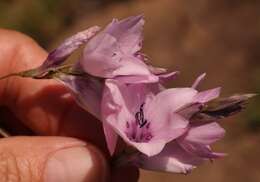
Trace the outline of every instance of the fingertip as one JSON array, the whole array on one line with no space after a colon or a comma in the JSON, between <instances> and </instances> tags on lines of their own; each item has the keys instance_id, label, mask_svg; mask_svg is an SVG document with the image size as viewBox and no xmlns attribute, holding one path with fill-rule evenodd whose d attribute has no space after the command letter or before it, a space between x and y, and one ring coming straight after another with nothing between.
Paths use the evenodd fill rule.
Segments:
<instances>
[{"instance_id":1,"label":"fingertip","mask_svg":"<svg viewBox=\"0 0 260 182\"><path fill-rule=\"evenodd\" d=\"M0 179L5 179L5 177L13 174L22 181L41 181L56 182L60 181L65 182L95 182L101 182L108 181L109 170L104 156L98 149L91 145L75 138L63 137L11 137L0 140L0 157L1 161L0 165L0 169L9 169L2 173L0 171Z\"/></svg>"},{"instance_id":2,"label":"fingertip","mask_svg":"<svg viewBox=\"0 0 260 182\"><path fill-rule=\"evenodd\" d=\"M104 158L99 151L92 146L88 145L86 146L76 147L63 149L58 151L51 155L46 164L45 169L44 176L44 181L53 182L61 181L64 182L68 182L72 181L77 182L93 182L91 181L99 182L103 182L107 181L108 177L108 169Z\"/></svg>"}]
</instances>

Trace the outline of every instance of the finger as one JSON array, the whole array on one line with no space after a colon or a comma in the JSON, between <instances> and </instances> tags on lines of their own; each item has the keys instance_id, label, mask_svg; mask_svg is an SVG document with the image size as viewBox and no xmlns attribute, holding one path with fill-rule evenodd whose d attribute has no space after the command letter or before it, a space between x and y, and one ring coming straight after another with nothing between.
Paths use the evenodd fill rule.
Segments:
<instances>
[{"instance_id":1,"label":"finger","mask_svg":"<svg viewBox=\"0 0 260 182\"><path fill-rule=\"evenodd\" d=\"M108 181L108 169L105 160L99 151L92 146L76 139L61 137L11 137L11 138L0 139L0 178L2 182L13 181L37 181L41 182L45 181L52 182L95 182Z\"/></svg>"},{"instance_id":2,"label":"finger","mask_svg":"<svg viewBox=\"0 0 260 182\"><path fill-rule=\"evenodd\" d=\"M104 148L103 136L101 124L86 112L78 107L77 105L68 93L68 90L62 85L52 80L37 80L14 77L0 81L0 103L7 105L24 124L39 134L50 135L65 135L78 137L100 145ZM47 53L41 48L31 39L19 33L5 30L0 30L0 76L15 72L33 68L39 66L47 56Z\"/></svg>"}]
</instances>

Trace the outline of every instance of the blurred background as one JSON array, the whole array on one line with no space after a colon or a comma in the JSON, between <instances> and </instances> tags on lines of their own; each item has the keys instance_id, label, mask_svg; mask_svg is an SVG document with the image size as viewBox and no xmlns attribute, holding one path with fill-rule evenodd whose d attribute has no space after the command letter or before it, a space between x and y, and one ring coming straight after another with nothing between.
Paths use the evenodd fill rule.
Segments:
<instances>
[{"instance_id":1,"label":"blurred background","mask_svg":"<svg viewBox=\"0 0 260 182\"><path fill-rule=\"evenodd\" d=\"M32 37L43 47L50 50L68 36L93 25L103 26L110 22L112 18L124 18L131 15L144 14L146 19L145 32L145 38L143 52L149 55L155 65L181 71L179 78L173 82L171 86L189 86L200 73L207 72L207 77L200 89L223 86L222 97L234 93L260 93L260 1L256 0L65 0L0 0L0 27L12 29L22 32ZM186 176L173 174L142 171L140 182L168 182L172 181L189 182L199 182L203 181L218 182L260 182L260 101L259 97L252 100L246 111L234 117L227 119L222 123L227 131L226 138L214 146L215 150L230 154L223 159L205 164Z\"/></svg>"}]
</instances>

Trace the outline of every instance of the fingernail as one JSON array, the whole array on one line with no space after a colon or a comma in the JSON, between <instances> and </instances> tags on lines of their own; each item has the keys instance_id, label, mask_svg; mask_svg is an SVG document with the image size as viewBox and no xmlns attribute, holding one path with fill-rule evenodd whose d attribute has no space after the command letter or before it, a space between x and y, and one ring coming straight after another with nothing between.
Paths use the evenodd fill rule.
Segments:
<instances>
[{"instance_id":1,"label":"fingernail","mask_svg":"<svg viewBox=\"0 0 260 182\"><path fill-rule=\"evenodd\" d=\"M86 147L74 147L72 148L68 148L60 150L54 153L48 160L46 164L43 179L47 182L82 182L95 181L101 182L105 181L105 168L99 164L97 164L96 156L93 151L89 151Z\"/></svg>"}]
</instances>

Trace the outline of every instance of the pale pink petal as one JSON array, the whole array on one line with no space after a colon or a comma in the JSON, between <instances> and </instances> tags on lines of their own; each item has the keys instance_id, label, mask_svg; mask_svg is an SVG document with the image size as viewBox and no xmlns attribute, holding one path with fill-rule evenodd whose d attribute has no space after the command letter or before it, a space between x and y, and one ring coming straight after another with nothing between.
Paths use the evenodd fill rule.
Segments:
<instances>
[{"instance_id":1,"label":"pale pink petal","mask_svg":"<svg viewBox=\"0 0 260 182\"><path fill-rule=\"evenodd\" d=\"M143 81L147 83L147 80L143 79L145 77L155 83L158 79L154 75L149 69L147 65L134 54L140 49L141 36L143 21L142 16L138 16L136 17L131 17L127 19L120 21L115 20L110 24L108 25L106 29L91 39L85 48L82 56L80 60L80 64L87 73L97 76L107 78L111 78L125 76L130 76L133 78L136 76L142 77L142 79L136 79L138 78L128 80L130 83L136 80L139 82Z\"/></svg>"},{"instance_id":2,"label":"pale pink petal","mask_svg":"<svg viewBox=\"0 0 260 182\"><path fill-rule=\"evenodd\" d=\"M128 143L129 144L136 148L141 152L147 156L151 157L152 156L153 156L161 152L166 144L166 141L164 140L154 140L150 142L145 143L145 142L140 143L134 142L133 142L129 140Z\"/></svg>"},{"instance_id":3,"label":"pale pink petal","mask_svg":"<svg viewBox=\"0 0 260 182\"><path fill-rule=\"evenodd\" d=\"M212 151L208 145L201 144L197 143L193 143L182 140L178 141L179 145L187 152L202 158L207 159L215 159L220 158L226 156L225 154L221 153L212 152Z\"/></svg>"},{"instance_id":4,"label":"pale pink petal","mask_svg":"<svg viewBox=\"0 0 260 182\"><path fill-rule=\"evenodd\" d=\"M117 133L116 133L110 125L109 123L105 122L103 122L103 128L105 136L106 141L110 155L112 156L114 153L116 148L118 137Z\"/></svg>"},{"instance_id":5,"label":"pale pink petal","mask_svg":"<svg viewBox=\"0 0 260 182\"><path fill-rule=\"evenodd\" d=\"M120 48L124 53L129 54L133 54L140 50L142 45L143 37L142 33L143 31L143 27L145 22L142 14L138 16L132 16L125 19L119 21L115 19L105 30L105 32L111 35L116 38L120 47Z\"/></svg>"},{"instance_id":6,"label":"pale pink petal","mask_svg":"<svg viewBox=\"0 0 260 182\"><path fill-rule=\"evenodd\" d=\"M148 120L152 120L154 123L159 125L163 122L169 120L172 115L172 113L176 111L185 105L189 104L193 101L193 97L197 95L197 91L191 88L171 88L173 89L168 89L163 91L156 95L156 97L150 102L145 104L145 116L146 114Z\"/></svg>"},{"instance_id":7,"label":"pale pink petal","mask_svg":"<svg viewBox=\"0 0 260 182\"><path fill-rule=\"evenodd\" d=\"M125 99L123 93L125 92L122 92L117 84L121 84L113 80L108 80L110 79L106 80L106 81L103 93L102 101L101 105L103 122L107 122L116 130L120 132L120 133L124 133L124 131L126 127L126 123L134 119L134 117L131 111L131 104L129 107Z\"/></svg>"},{"instance_id":8,"label":"pale pink petal","mask_svg":"<svg viewBox=\"0 0 260 182\"><path fill-rule=\"evenodd\" d=\"M141 83L153 83L158 82L158 77L154 75L129 75L127 76L117 76L113 79L115 79L121 82L126 83L132 83L136 84Z\"/></svg>"},{"instance_id":9,"label":"pale pink petal","mask_svg":"<svg viewBox=\"0 0 260 182\"><path fill-rule=\"evenodd\" d=\"M215 142L224 137L225 131L218 123L214 122L212 123L210 123L202 125L196 126L192 126L185 136L184 140L190 142L202 144L207 145L211 144Z\"/></svg>"},{"instance_id":10,"label":"pale pink petal","mask_svg":"<svg viewBox=\"0 0 260 182\"><path fill-rule=\"evenodd\" d=\"M158 75L162 74L166 74L167 73L167 69L158 67L156 67L152 66L146 59L145 61L143 60L147 65L150 71L154 74Z\"/></svg>"},{"instance_id":11,"label":"pale pink petal","mask_svg":"<svg viewBox=\"0 0 260 182\"><path fill-rule=\"evenodd\" d=\"M138 59L132 56L124 56L122 55L118 61L117 65L117 69L116 69L111 73L112 77L119 76L126 76L131 75L129 76L135 75L156 77L151 73L148 68L147 65ZM157 79L153 82L158 81L158 77Z\"/></svg>"},{"instance_id":12,"label":"pale pink petal","mask_svg":"<svg viewBox=\"0 0 260 182\"><path fill-rule=\"evenodd\" d=\"M205 103L217 98L218 97L219 97L221 89L222 88L219 87L212 89L201 92L200 92L195 96L194 97L193 102L204 103Z\"/></svg>"},{"instance_id":13,"label":"pale pink petal","mask_svg":"<svg viewBox=\"0 0 260 182\"><path fill-rule=\"evenodd\" d=\"M160 82L164 82L173 80L179 75L179 71L176 71L172 72L168 72L156 75L159 77L160 81Z\"/></svg>"},{"instance_id":14,"label":"pale pink petal","mask_svg":"<svg viewBox=\"0 0 260 182\"><path fill-rule=\"evenodd\" d=\"M87 53L89 52L84 51L83 56L80 61L81 65L86 72L95 76L97 76L107 78L112 78L116 77L129 76L133 78L136 77L133 81L133 79L129 79L129 81L125 80L125 82L147 82L146 79L151 80L151 82L155 82L159 79L151 73L146 65L140 60L139 60L133 56L129 56L123 55L120 53L113 55L113 50L111 50L111 52L112 53L103 51L96 50L92 52ZM108 44L105 42L103 42L99 44ZM139 75L142 78L138 79L138 78Z\"/></svg>"},{"instance_id":15,"label":"pale pink petal","mask_svg":"<svg viewBox=\"0 0 260 182\"><path fill-rule=\"evenodd\" d=\"M165 120L152 120L150 124L151 132L155 134L155 135L150 141L151 144L155 139L155 141L159 139L160 140L164 141L167 143L179 137L185 133L188 129L188 127L189 121L184 118L178 114L172 113L170 117Z\"/></svg>"},{"instance_id":16,"label":"pale pink petal","mask_svg":"<svg viewBox=\"0 0 260 182\"><path fill-rule=\"evenodd\" d=\"M204 73L200 75L195 81L192 85L192 88L196 89L201 81L205 79L206 73Z\"/></svg>"},{"instance_id":17,"label":"pale pink petal","mask_svg":"<svg viewBox=\"0 0 260 182\"><path fill-rule=\"evenodd\" d=\"M172 143L167 144L162 152L157 155L150 157L143 156L141 155L136 161L136 165L144 169L151 170L167 172L180 173L186 174L190 172L191 172L192 169L196 168L196 166L201 164L204 160L205 159L200 158L189 153L188 153L184 150L175 142L170 142Z\"/></svg>"},{"instance_id":18,"label":"pale pink petal","mask_svg":"<svg viewBox=\"0 0 260 182\"><path fill-rule=\"evenodd\" d=\"M90 76L86 77L67 75L63 75L58 78L59 82L60 81L67 87L71 90L72 94L79 105L86 110L92 114L96 117L100 119L101 100L102 96L103 89L103 85L100 81L95 78Z\"/></svg>"}]
</instances>

